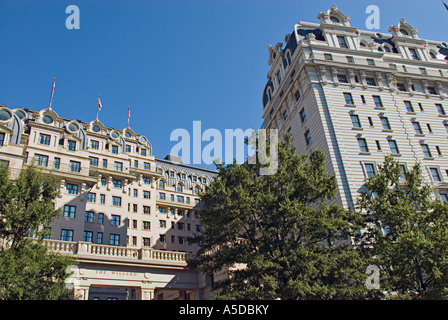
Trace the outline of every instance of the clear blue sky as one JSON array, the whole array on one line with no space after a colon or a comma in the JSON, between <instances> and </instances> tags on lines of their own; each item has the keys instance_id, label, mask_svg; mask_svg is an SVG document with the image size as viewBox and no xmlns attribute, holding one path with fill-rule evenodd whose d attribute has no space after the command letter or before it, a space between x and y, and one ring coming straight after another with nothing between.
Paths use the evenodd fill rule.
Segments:
<instances>
[{"instance_id":1,"label":"clear blue sky","mask_svg":"<svg viewBox=\"0 0 448 320\"><path fill-rule=\"evenodd\" d=\"M373 4L380 8L381 18L380 32L386 32L390 25L397 24L402 16L419 31L419 37L448 42L448 13L440 0L378 0L373 1L353 0L334 1L270 0L79 0L0 0L0 103L12 108L23 107L39 110L48 107L53 77L57 77L53 109L64 117L87 121L95 119L97 98L100 93L103 106L99 119L106 125L120 129L127 126L127 106L131 105L131 128L151 141L155 156L163 158L176 143L170 141L170 132L177 128L184 128L191 131L193 120L202 120L202 129L217 128L224 134L224 129L236 129L259 128L262 122L262 107L261 98L268 69L268 45L284 41L284 36L292 31L294 24L300 21L318 22L317 14L330 8L332 4L351 17L351 25L365 30L366 6ZM72 3L80 8L80 30L67 30L65 8Z\"/></svg>"}]
</instances>

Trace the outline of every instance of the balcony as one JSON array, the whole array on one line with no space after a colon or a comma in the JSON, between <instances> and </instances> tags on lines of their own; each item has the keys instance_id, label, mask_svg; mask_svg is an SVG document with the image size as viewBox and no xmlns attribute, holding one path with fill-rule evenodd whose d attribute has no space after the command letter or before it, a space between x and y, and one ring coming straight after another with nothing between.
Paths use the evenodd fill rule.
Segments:
<instances>
[{"instance_id":1,"label":"balcony","mask_svg":"<svg viewBox=\"0 0 448 320\"><path fill-rule=\"evenodd\" d=\"M96 183L97 179L91 176L88 167L84 167L79 164L79 162L76 164L62 164L58 162L50 161L35 160L34 164L37 169L42 171L45 174L50 174L62 178L66 178L68 177L72 180L89 183ZM31 166L32 162L28 163L25 163L25 166Z\"/></svg>"},{"instance_id":2,"label":"balcony","mask_svg":"<svg viewBox=\"0 0 448 320\"><path fill-rule=\"evenodd\" d=\"M135 174L131 173L128 167L124 167L124 165L119 165L112 163L111 163L106 166L101 165L99 166L90 166L89 171L89 176L96 178L100 175L103 175L116 177L121 179L125 179L134 180L136 176Z\"/></svg>"}]
</instances>

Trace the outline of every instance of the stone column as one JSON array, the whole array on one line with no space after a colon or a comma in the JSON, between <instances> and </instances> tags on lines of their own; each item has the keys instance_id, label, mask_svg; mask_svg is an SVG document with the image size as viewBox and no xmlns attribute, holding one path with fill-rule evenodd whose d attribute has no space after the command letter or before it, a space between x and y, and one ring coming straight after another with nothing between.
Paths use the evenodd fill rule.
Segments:
<instances>
[{"instance_id":1,"label":"stone column","mask_svg":"<svg viewBox=\"0 0 448 320\"><path fill-rule=\"evenodd\" d=\"M89 296L89 286L76 286L75 284L74 289L74 298L77 300L88 300Z\"/></svg>"},{"instance_id":2,"label":"stone column","mask_svg":"<svg viewBox=\"0 0 448 320\"><path fill-rule=\"evenodd\" d=\"M143 300L153 300L154 298L154 289L142 288L141 287L140 295L140 299Z\"/></svg>"}]
</instances>

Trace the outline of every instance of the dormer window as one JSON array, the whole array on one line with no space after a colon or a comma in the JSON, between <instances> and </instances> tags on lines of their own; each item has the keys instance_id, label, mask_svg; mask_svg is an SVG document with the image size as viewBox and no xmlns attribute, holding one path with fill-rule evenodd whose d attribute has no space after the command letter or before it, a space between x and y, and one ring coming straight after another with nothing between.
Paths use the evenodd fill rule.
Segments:
<instances>
[{"instance_id":1,"label":"dormer window","mask_svg":"<svg viewBox=\"0 0 448 320\"><path fill-rule=\"evenodd\" d=\"M406 30L402 29L400 29L400 33L404 36L409 36L409 34Z\"/></svg>"},{"instance_id":2,"label":"dormer window","mask_svg":"<svg viewBox=\"0 0 448 320\"><path fill-rule=\"evenodd\" d=\"M420 57L418 55L417 50L413 48L409 48L409 51L411 56L413 60L420 60Z\"/></svg>"},{"instance_id":3,"label":"dormer window","mask_svg":"<svg viewBox=\"0 0 448 320\"><path fill-rule=\"evenodd\" d=\"M340 21L337 17L333 16L331 16L330 19L333 23L340 23Z\"/></svg>"},{"instance_id":4,"label":"dormer window","mask_svg":"<svg viewBox=\"0 0 448 320\"><path fill-rule=\"evenodd\" d=\"M346 40L344 36L337 36L338 41L340 49L341 48L348 48L348 46Z\"/></svg>"}]
</instances>

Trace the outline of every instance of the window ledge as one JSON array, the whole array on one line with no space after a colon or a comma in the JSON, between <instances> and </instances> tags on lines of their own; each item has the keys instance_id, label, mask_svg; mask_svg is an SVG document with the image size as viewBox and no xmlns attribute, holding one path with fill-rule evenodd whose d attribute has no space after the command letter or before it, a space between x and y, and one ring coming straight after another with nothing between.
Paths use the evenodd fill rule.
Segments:
<instances>
[{"instance_id":1,"label":"window ledge","mask_svg":"<svg viewBox=\"0 0 448 320\"><path fill-rule=\"evenodd\" d=\"M359 155L371 155L371 152L359 152Z\"/></svg>"},{"instance_id":2,"label":"window ledge","mask_svg":"<svg viewBox=\"0 0 448 320\"><path fill-rule=\"evenodd\" d=\"M352 127L352 130L363 131L364 129L365 128L359 127Z\"/></svg>"},{"instance_id":3,"label":"window ledge","mask_svg":"<svg viewBox=\"0 0 448 320\"><path fill-rule=\"evenodd\" d=\"M403 155L399 153L393 154L395 153L391 153L391 156L397 157L401 157Z\"/></svg>"},{"instance_id":4,"label":"window ledge","mask_svg":"<svg viewBox=\"0 0 448 320\"><path fill-rule=\"evenodd\" d=\"M434 157L424 157L423 160L434 160Z\"/></svg>"},{"instance_id":5,"label":"window ledge","mask_svg":"<svg viewBox=\"0 0 448 320\"><path fill-rule=\"evenodd\" d=\"M382 132L393 132L393 130L391 129L383 129Z\"/></svg>"}]
</instances>

